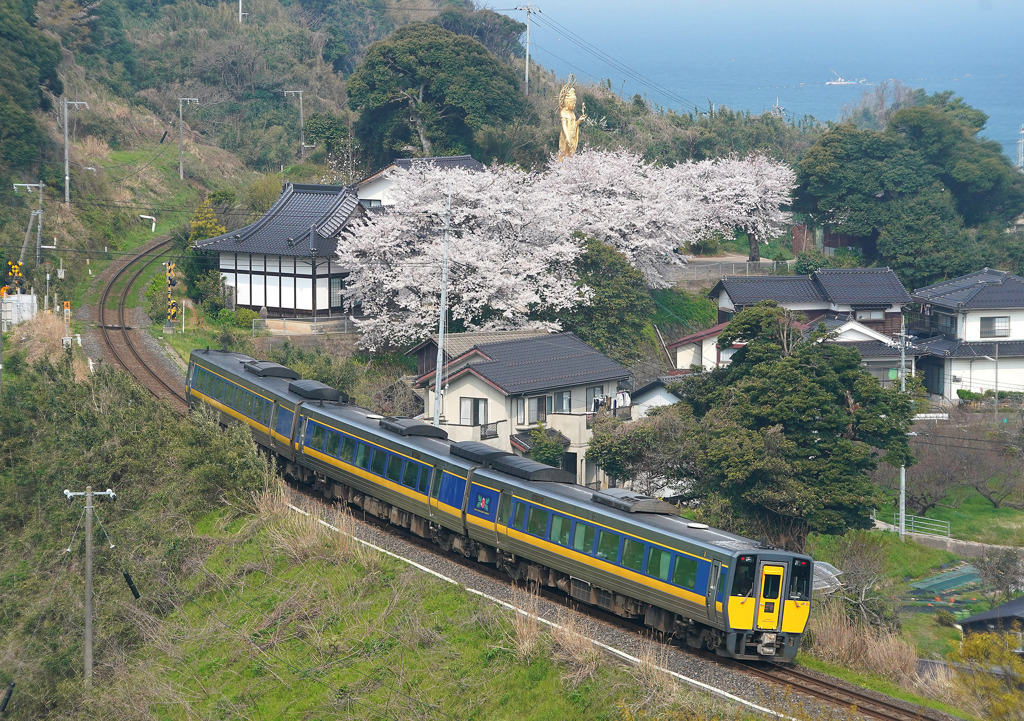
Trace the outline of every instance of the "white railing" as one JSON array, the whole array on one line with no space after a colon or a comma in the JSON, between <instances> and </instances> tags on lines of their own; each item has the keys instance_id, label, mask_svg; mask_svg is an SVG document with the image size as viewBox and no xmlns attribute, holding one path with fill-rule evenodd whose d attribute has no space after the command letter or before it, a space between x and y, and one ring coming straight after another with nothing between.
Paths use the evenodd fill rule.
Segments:
<instances>
[{"instance_id":1,"label":"white railing","mask_svg":"<svg viewBox=\"0 0 1024 721\"><path fill-rule=\"evenodd\" d=\"M905 516L906 532L933 536L950 537L950 523L945 521L910 515ZM898 532L899 528L899 514L894 512L894 530Z\"/></svg>"},{"instance_id":2,"label":"white railing","mask_svg":"<svg viewBox=\"0 0 1024 721\"><path fill-rule=\"evenodd\" d=\"M252 332L253 338L259 334L282 335L339 334L357 332L356 328L349 317L343 318L273 318L265 319L257 318L252 320Z\"/></svg>"},{"instance_id":3,"label":"white railing","mask_svg":"<svg viewBox=\"0 0 1024 721\"><path fill-rule=\"evenodd\" d=\"M787 275L790 269L786 261L728 262L700 263L690 263L681 271L682 281L706 281L717 280L726 276L745 276L768 275L778 273Z\"/></svg>"}]
</instances>

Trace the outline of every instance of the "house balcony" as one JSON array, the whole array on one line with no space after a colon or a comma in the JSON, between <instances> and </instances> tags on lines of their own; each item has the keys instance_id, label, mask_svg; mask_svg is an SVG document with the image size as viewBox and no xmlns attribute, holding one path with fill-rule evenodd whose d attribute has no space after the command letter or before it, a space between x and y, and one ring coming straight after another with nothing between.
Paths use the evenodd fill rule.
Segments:
<instances>
[{"instance_id":1,"label":"house balcony","mask_svg":"<svg viewBox=\"0 0 1024 721\"><path fill-rule=\"evenodd\" d=\"M500 422L493 422L495 423L490 423L479 426L479 440L482 441L498 438L498 426Z\"/></svg>"}]
</instances>

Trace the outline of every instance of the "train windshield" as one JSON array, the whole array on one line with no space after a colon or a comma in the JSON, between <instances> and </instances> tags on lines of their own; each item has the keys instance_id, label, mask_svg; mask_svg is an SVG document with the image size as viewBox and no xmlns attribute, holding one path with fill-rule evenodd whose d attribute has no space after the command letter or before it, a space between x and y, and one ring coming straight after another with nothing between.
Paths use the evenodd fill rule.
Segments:
<instances>
[{"instance_id":1,"label":"train windshield","mask_svg":"<svg viewBox=\"0 0 1024 721\"><path fill-rule=\"evenodd\" d=\"M755 580L756 562L756 557L752 556L740 556L737 562L734 575L732 596L748 596L752 594Z\"/></svg>"},{"instance_id":2,"label":"train windshield","mask_svg":"<svg viewBox=\"0 0 1024 721\"><path fill-rule=\"evenodd\" d=\"M789 599L794 600L808 600L810 596L810 587L811 565L809 561L802 559L794 559L790 579Z\"/></svg>"}]
</instances>

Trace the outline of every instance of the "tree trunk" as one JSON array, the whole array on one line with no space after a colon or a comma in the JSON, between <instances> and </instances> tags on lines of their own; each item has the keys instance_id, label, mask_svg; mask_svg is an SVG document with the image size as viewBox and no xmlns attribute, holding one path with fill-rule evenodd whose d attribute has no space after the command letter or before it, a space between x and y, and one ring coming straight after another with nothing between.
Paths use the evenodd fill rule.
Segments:
<instances>
[{"instance_id":1,"label":"tree trunk","mask_svg":"<svg viewBox=\"0 0 1024 721\"><path fill-rule=\"evenodd\" d=\"M760 261L760 248L757 236L753 231L748 231L747 233L749 241L749 256L748 260L751 262L756 262Z\"/></svg>"},{"instance_id":2,"label":"tree trunk","mask_svg":"<svg viewBox=\"0 0 1024 721\"><path fill-rule=\"evenodd\" d=\"M424 157L432 157L432 146L431 142L427 136L423 121L417 112L418 107L422 104L423 100L424 84L419 87L419 94L418 103L416 98L410 97L409 101L410 109L410 122L418 135Z\"/></svg>"}]
</instances>

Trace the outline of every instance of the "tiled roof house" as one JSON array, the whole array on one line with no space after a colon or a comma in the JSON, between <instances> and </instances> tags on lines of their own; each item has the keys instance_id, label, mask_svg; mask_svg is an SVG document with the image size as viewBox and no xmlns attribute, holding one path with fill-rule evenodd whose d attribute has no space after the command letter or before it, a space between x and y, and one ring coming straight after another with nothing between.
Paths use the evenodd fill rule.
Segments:
<instances>
[{"instance_id":1,"label":"tiled roof house","mask_svg":"<svg viewBox=\"0 0 1024 721\"><path fill-rule=\"evenodd\" d=\"M956 401L959 388L980 393L998 388L1002 391L1024 391L1024 278L1007 272L986 268L976 272L915 290L912 298L920 304L920 312L912 316L909 323L910 330L918 339L914 342L927 353L919 363L925 374L925 383L929 392Z\"/></svg>"},{"instance_id":2,"label":"tiled roof house","mask_svg":"<svg viewBox=\"0 0 1024 721\"><path fill-rule=\"evenodd\" d=\"M355 193L341 186L311 185L286 183L277 201L259 220L243 228L194 243L195 249L218 254L218 267L229 288L234 289L236 305L258 311L265 307L271 316L326 315L344 312L344 279L349 273L335 261L339 235L353 219L363 213Z\"/></svg>"},{"instance_id":3,"label":"tiled roof house","mask_svg":"<svg viewBox=\"0 0 1024 721\"><path fill-rule=\"evenodd\" d=\"M525 454L530 450L530 433L540 421L549 429L560 434L566 449L563 467L589 486L598 487L605 483L602 472L583 458L591 433L589 426L596 408L613 405L621 385L629 379L628 371L569 332L476 343L451 358L443 368L441 413L450 439L482 441L503 450ZM420 375L415 384L426 389L425 410L427 415L433 415L435 374L433 370ZM449 337L458 343L458 333Z\"/></svg>"}]
</instances>

